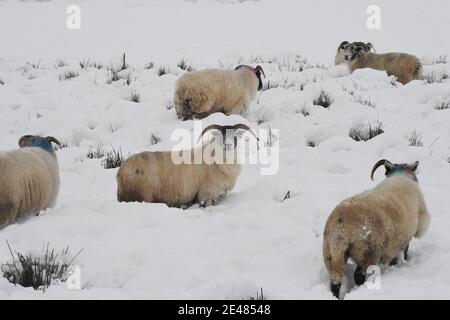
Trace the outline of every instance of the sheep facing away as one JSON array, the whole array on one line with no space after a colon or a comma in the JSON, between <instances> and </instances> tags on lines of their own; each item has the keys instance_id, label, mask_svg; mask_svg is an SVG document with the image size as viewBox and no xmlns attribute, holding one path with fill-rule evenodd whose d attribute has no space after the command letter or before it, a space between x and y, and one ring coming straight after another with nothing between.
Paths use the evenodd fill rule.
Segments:
<instances>
[{"instance_id":1,"label":"sheep facing away","mask_svg":"<svg viewBox=\"0 0 450 320\"><path fill-rule=\"evenodd\" d=\"M264 72L261 66L253 67L245 65L241 65L232 70L212 69L190 72L183 75L177 80L175 87L174 103L176 112L179 119L186 120L194 118L203 118L214 112L222 112L227 115L234 114L242 114L246 112L251 102L256 96L258 90L262 90L263 86L261 75L265 76Z\"/></svg>"},{"instance_id":2,"label":"sheep facing away","mask_svg":"<svg viewBox=\"0 0 450 320\"><path fill-rule=\"evenodd\" d=\"M0 228L10 224L38 214L42 210L53 207L55 205L59 189L59 168L55 152L51 143L61 144L53 137L45 137L27 135L20 138L18 143L20 147L18 150L6 152L0 152Z\"/></svg>"},{"instance_id":3,"label":"sheep facing away","mask_svg":"<svg viewBox=\"0 0 450 320\"><path fill-rule=\"evenodd\" d=\"M323 251L323 259L330 276L330 288L334 296L338 298L346 261L350 258L356 263L357 267L354 275L355 285L361 285L365 282L367 268L372 265L387 264L396 264L398 254L403 253L406 260L409 243L413 237L419 238L425 233L429 225L430 218L425 203L423 195L418 185L418 181L415 173L419 163L407 164L393 164L386 160L380 160L372 168L371 178L377 168L384 165L387 178L373 189L347 199L342 202L333 210L326 223L324 232Z\"/></svg>"},{"instance_id":4,"label":"sheep facing away","mask_svg":"<svg viewBox=\"0 0 450 320\"><path fill-rule=\"evenodd\" d=\"M413 55L402 53L389 53L379 54L366 51L363 46L353 43L346 46L345 51L344 58L347 63L350 72L352 73L355 69L370 68L387 72L388 75L394 75L401 84L406 84L413 80L422 79L422 67L418 58Z\"/></svg>"},{"instance_id":5,"label":"sheep facing away","mask_svg":"<svg viewBox=\"0 0 450 320\"><path fill-rule=\"evenodd\" d=\"M220 195L228 192L233 188L240 172L240 165L237 160L237 138L240 137L240 133L248 131L256 137L249 127L243 124L232 126L209 125L202 132L200 138L207 132L211 130L220 130L223 139L216 139L212 142L201 147L188 150L160 152L143 152L132 156L125 161L118 171L117 176L118 187L117 192L118 201L125 202L136 202L163 203L173 207L183 207L198 203L202 206L212 205ZM221 161L205 161L205 154L218 148L223 151ZM184 159L188 158L188 163L177 163L173 160L179 158L180 152ZM194 159L204 159L200 164Z\"/></svg>"},{"instance_id":6,"label":"sheep facing away","mask_svg":"<svg viewBox=\"0 0 450 320\"><path fill-rule=\"evenodd\" d=\"M338 47L337 52L335 56L335 65L339 65L344 63L346 62L345 57L345 51L347 47L352 44L347 41L343 41ZM365 53L370 52L373 48L374 52L375 50L373 46L370 42L366 43L360 42L355 42L351 43L354 44L361 48Z\"/></svg>"}]
</instances>

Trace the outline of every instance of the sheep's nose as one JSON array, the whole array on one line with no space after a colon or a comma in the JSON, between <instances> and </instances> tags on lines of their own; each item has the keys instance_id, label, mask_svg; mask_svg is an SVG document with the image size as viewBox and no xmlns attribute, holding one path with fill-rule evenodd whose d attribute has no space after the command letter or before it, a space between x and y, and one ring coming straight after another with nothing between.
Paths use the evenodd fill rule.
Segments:
<instances>
[{"instance_id":1,"label":"sheep's nose","mask_svg":"<svg viewBox=\"0 0 450 320\"><path fill-rule=\"evenodd\" d=\"M344 58L347 62L348 61L350 60L350 55L345 55Z\"/></svg>"}]
</instances>

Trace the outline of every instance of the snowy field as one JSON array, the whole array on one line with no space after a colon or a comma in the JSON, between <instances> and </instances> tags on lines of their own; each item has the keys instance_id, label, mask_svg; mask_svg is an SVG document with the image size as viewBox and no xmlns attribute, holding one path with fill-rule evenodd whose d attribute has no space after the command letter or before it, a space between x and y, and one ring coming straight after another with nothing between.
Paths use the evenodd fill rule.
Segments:
<instances>
[{"instance_id":1,"label":"snowy field","mask_svg":"<svg viewBox=\"0 0 450 320\"><path fill-rule=\"evenodd\" d=\"M325 222L332 209L345 198L370 188L383 179L381 169L373 183L368 176L375 161L384 158L397 162L420 161L418 177L432 218L430 229L423 239L411 241L410 260L400 266L382 268L381 289L353 288L345 299L450 299L450 222L448 198L450 187L450 70L444 54L449 53L450 4L447 0L377 1L382 11L382 30L368 30L366 8L373 2L356 0L336 1L263 0L259 1L165 0L14 1L0 0L0 150L15 150L19 136L27 134L53 135L68 146L57 151L61 172L61 188L57 206L24 223L11 225L0 231L0 264L10 260L6 239L17 252L36 252L47 242L58 250L69 245L72 252L85 248L75 262L81 269L81 290L69 290L64 283L53 285L45 293L13 285L0 276L0 298L39 299L240 299L255 295L261 286L267 299L331 299L328 274L322 260L322 235ZM115 169L104 170L101 159L87 159L88 150L99 145L106 151L120 148L125 156L146 150L169 150L177 143L171 140L171 133L178 128L192 129L194 121L179 121L171 104L176 78L185 71L176 66L183 58L196 69L211 67L231 68L240 64L262 65L266 74L265 89L252 104L245 118L214 115L207 122L243 121L256 129L279 129L279 173L263 177L257 164L244 166L235 188L217 205L203 209L195 206L187 210L169 208L163 204L117 203ZM402 85L378 70L360 70L350 75L345 66L334 66L335 49L342 40L372 42L378 52L403 51L417 55L423 63L426 80ZM356 141L348 136L352 128L364 132L369 125L382 127L383 133L367 141ZM81 30L68 30L66 9L71 3L81 7ZM111 70L118 65L125 51L128 67L115 76ZM322 93L331 101L328 109L314 103ZM422 143L410 146L414 132ZM351 276L344 284L345 289L352 286ZM132 94L139 94L139 102L131 101ZM291 197L282 201L289 190Z\"/></svg>"}]
</instances>

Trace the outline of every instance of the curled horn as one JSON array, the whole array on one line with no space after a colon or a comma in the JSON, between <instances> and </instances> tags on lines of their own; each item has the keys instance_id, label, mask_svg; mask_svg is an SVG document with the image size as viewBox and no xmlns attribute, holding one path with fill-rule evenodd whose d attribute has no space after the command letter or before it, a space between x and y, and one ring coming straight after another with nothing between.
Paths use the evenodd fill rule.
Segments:
<instances>
[{"instance_id":1,"label":"curled horn","mask_svg":"<svg viewBox=\"0 0 450 320\"><path fill-rule=\"evenodd\" d=\"M45 139L50 143L52 142L56 144L60 147L61 147L61 144L57 139L52 136L47 136Z\"/></svg>"},{"instance_id":2,"label":"curled horn","mask_svg":"<svg viewBox=\"0 0 450 320\"><path fill-rule=\"evenodd\" d=\"M345 41L341 42L341 43L338 48L341 49L342 48L343 49L350 43L348 41Z\"/></svg>"},{"instance_id":3,"label":"curled horn","mask_svg":"<svg viewBox=\"0 0 450 320\"><path fill-rule=\"evenodd\" d=\"M259 138L257 136L250 127L244 124L237 124L232 127L233 130L237 130L242 129L250 132L257 140L259 143Z\"/></svg>"},{"instance_id":4,"label":"curled horn","mask_svg":"<svg viewBox=\"0 0 450 320\"><path fill-rule=\"evenodd\" d=\"M379 167L383 165L386 166L393 166L393 164L389 161L385 159L381 159L383 160L380 160L376 163L375 164L372 169L371 174L371 180L373 180L373 177L375 172Z\"/></svg>"},{"instance_id":5,"label":"curled horn","mask_svg":"<svg viewBox=\"0 0 450 320\"><path fill-rule=\"evenodd\" d=\"M216 124L212 124L214 125L211 125L203 129L201 133L197 142L198 143L206 132L208 132L208 131L216 129L219 130L223 127L221 126Z\"/></svg>"},{"instance_id":6,"label":"curled horn","mask_svg":"<svg viewBox=\"0 0 450 320\"><path fill-rule=\"evenodd\" d=\"M258 73L258 72L263 73L261 74L265 77L263 78L266 78L263 68L259 65L257 65L255 69L255 72Z\"/></svg>"},{"instance_id":7,"label":"curled horn","mask_svg":"<svg viewBox=\"0 0 450 320\"><path fill-rule=\"evenodd\" d=\"M35 136L32 135L25 135L23 136L19 139L18 144L21 148L25 146L24 145L26 141L27 140Z\"/></svg>"}]
</instances>

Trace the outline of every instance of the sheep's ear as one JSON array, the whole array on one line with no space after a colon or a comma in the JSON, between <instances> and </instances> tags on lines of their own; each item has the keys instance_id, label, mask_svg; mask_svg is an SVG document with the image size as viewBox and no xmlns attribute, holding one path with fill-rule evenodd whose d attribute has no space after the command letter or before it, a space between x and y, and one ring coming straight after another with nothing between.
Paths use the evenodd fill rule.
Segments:
<instances>
[{"instance_id":1,"label":"sheep's ear","mask_svg":"<svg viewBox=\"0 0 450 320\"><path fill-rule=\"evenodd\" d=\"M61 146L61 143L55 138L51 136L49 136L44 139L50 143L52 143L52 142L58 145L59 146Z\"/></svg>"},{"instance_id":2,"label":"sheep's ear","mask_svg":"<svg viewBox=\"0 0 450 320\"><path fill-rule=\"evenodd\" d=\"M408 167L412 172L415 172L417 170L419 163L419 161L414 162L413 164L409 164Z\"/></svg>"},{"instance_id":3,"label":"sheep's ear","mask_svg":"<svg viewBox=\"0 0 450 320\"><path fill-rule=\"evenodd\" d=\"M368 41L366 45L368 46L369 52L372 50L376 53L376 51L373 45L374 44L372 44L369 42Z\"/></svg>"}]
</instances>

